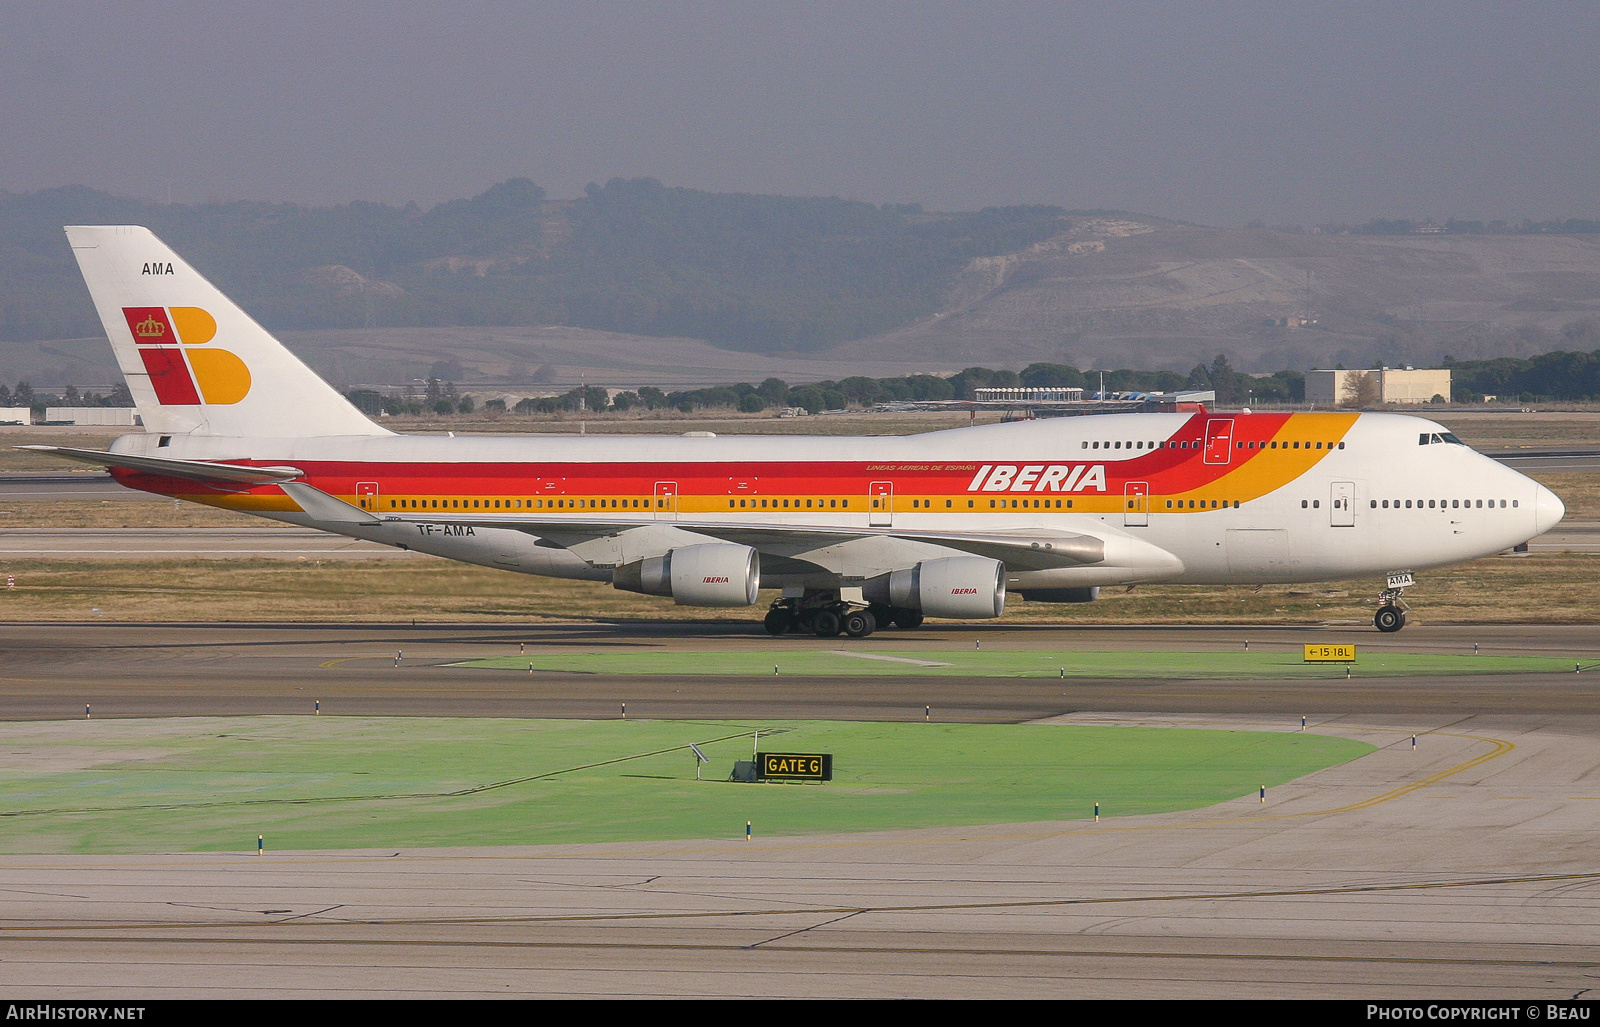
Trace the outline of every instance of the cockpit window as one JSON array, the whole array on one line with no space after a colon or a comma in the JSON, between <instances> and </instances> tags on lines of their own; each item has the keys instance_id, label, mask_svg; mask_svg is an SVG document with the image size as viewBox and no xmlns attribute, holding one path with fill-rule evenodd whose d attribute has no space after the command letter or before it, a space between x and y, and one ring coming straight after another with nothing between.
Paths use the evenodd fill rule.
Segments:
<instances>
[{"instance_id":1,"label":"cockpit window","mask_svg":"<svg viewBox=\"0 0 1600 1027\"><path fill-rule=\"evenodd\" d=\"M1452 433L1419 433L1419 445L1440 444L1446 443L1465 446L1465 443Z\"/></svg>"}]
</instances>

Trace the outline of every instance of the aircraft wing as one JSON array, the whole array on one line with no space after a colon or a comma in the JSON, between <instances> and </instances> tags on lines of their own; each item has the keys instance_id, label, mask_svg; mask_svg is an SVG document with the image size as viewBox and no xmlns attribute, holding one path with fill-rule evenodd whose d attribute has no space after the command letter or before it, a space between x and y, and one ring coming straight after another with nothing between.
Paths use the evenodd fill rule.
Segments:
<instances>
[{"instance_id":1,"label":"aircraft wing","mask_svg":"<svg viewBox=\"0 0 1600 1027\"><path fill-rule=\"evenodd\" d=\"M147 457L45 445L21 445L15 449L50 453L70 459L106 467L187 479L221 487L279 484L302 477L304 473L301 469L287 466L257 467L234 464Z\"/></svg>"},{"instance_id":2,"label":"aircraft wing","mask_svg":"<svg viewBox=\"0 0 1600 1027\"><path fill-rule=\"evenodd\" d=\"M1013 569L1041 569L1099 563L1105 559L1105 541L1094 536L1044 528L983 532L882 528L861 528L763 523L680 520L662 521L631 518L598 518L586 519L527 516L383 514L384 522L445 523L525 531L564 548L640 528L664 527L749 546L767 555L803 559L805 553L858 539L887 538L931 544L1000 561Z\"/></svg>"}]
</instances>

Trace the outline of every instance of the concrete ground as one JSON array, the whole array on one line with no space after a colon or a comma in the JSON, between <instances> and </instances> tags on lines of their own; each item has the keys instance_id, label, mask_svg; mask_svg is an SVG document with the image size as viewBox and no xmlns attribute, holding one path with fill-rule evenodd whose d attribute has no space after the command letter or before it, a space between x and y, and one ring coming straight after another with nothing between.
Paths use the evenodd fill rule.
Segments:
<instances>
[{"instance_id":1,"label":"concrete ground","mask_svg":"<svg viewBox=\"0 0 1600 1027\"><path fill-rule=\"evenodd\" d=\"M10 717L67 717L92 694L97 717L307 711L317 696L325 713L613 717L621 694L635 717L761 716L920 719L924 699L948 719L1232 727L1327 732L1372 742L1377 752L1256 796L1180 814L1039 823L801 838L733 837L692 842L515 848L0 858L0 988L32 997L1124 997L1569 998L1600 987L1600 694L1589 675L1311 682L1073 682L1003 679L638 679L468 671L443 665L519 644L658 645L692 649L770 643L732 625L541 626L0 625L0 707ZM985 629L989 645L1177 649L1293 645L1334 629L1172 628ZM1598 654L1600 635L1592 626L1419 626L1373 644L1433 650ZM924 632L932 645L975 634L961 627ZM36 829L0 815L6 831Z\"/></svg>"},{"instance_id":2,"label":"concrete ground","mask_svg":"<svg viewBox=\"0 0 1600 1027\"><path fill-rule=\"evenodd\" d=\"M1477 998L1554 1000L1587 993L1600 982L1600 871L1592 841L1600 797L1600 718L1547 716L1357 716L1313 719L1310 729L1371 741L1379 751L1256 797L1180 814L859 835L643 844L506 849L0 859L6 912L0 942L0 986L33 997L802 997ZM1298 730L1278 717L1077 714L1064 721Z\"/></svg>"}]
</instances>

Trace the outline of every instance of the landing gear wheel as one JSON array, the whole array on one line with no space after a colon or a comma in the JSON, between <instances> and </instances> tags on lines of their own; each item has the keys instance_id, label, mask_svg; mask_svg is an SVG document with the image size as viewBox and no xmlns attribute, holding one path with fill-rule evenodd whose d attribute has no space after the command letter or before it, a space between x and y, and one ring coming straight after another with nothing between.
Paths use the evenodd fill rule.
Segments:
<instances>
[{"instance_id":1,"label":"landing gear wheel","mask_svg":"<svg viewBox=\"0 0 1600 1027\"><path fill-rule=\"evenodd\" d=\"M770 635L777 636L785 634L792 630L794 626L794 618L790 610L779 608L769 610L764 619L764 628Z\"/></svg>"},{"instance_id":2,"label":"landing gear wheel","mask_svg":"<svg viewBox=\"0 0 1600 1027\"><path fill-rule=\"evenodd\" d=\"M918 628L923 622L924 616L920 610L908 609L897 609L893 616L893 622L897 628L908 629Z\"/></svg>"},{"instance_id":3,"label":"landing gear wheel","mask_svg":"<svg viewBox=\"0 0 1600 1027\"><path fill-rule=\"evenodd\" d=\"M875 616L868 610L856 610L846 613L842 619L843 631L849 636L855 638L863 638L873 633L877 626Z\"/></svg>"},{"instance_id":4,"label":"landing gear wheel","mask_svg":"<svg viewBox=\"0 0 1600 1027\"><path fill-rule=\"evenodd\" d=\"M1382 632L1391 633L1401 630L1405 624L1405 615L1403 610L1391 605L1385 605L1378 608L1374 616L1374 626Z\"/></svg>"},{"instance_id":5,"label":"landing gear wheel","mask_svg":"<svg viewBox=\"0 0 1600 1027\"><path fill-rule=\"evenodd\" d=\"M841 620L837 613L827 610L816 611L812 618L813 630L816 636L825 638L836 637L841 633L842 627Z\"/></svg>"}]
</instances>

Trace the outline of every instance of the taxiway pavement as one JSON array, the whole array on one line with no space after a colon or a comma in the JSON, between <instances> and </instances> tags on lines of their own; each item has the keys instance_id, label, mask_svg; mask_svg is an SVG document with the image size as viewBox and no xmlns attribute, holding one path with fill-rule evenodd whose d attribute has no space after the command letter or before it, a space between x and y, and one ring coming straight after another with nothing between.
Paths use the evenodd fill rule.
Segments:
<instances>
[{"instance_id":1,"label":"taxiway pavement","mask_svg":"<svg viewBox=\"0 0 1600 1027\"><path fill-rule=\"evenodd\" d=\"M279 997L1270 997L1563 999L1589 992L1600 978L1600 691L1592 674L1314 681L1060 681L1049 679L628 677L470 670L446 664L531 647L704 649L817 643L756 635L748 625L0 625L0 708L8 718L76 718L90 700L97 718L243 713L364 714L611 717L625 698L631 717L920 719L924 702L942 719L1249 728L1327 732L1372 742L1376 752L1272 790L1188 813L1094 821L1077 809L1052 822L796 838L742 837L663 843L426 850L0 857L0 986L32 998ZM936 647L1196 650L1337 640L1419 651L1559 655L1600 660L1600 632L1589 626L1414 626L1397 636L1341 628L925 628L893 639Z\"/></svg>"}]
</instances>

